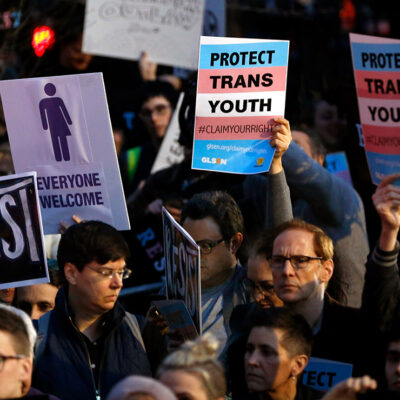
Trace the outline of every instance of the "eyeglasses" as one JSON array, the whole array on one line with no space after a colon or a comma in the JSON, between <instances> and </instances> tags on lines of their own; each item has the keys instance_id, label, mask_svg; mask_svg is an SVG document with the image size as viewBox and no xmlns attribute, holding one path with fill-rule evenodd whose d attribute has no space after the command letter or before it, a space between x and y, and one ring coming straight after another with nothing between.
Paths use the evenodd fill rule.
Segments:
<instances>
[{"instance_id":1,"label":"eyeglasses","mask_svg":"<svg viewBox=\"0 0 400 400\"><path fill-rule=\"evenodd\" d=\"M4 367L6 361L12 359L17 360L26 358L26 356L22 355L8 356L0 355L0 371L2 371Z\"/></svg>"},{"instance_id":2,"label":"eyeglasses","mask_svg":"<svg viewBox=\"0 0 400 400\"><path fill-rule=\"evenodd\" d=\"M210 254L212 251L212 249L221 243L226 239L222 238L216 241L206 240L201 240L195 243L197 243L197 244L200 248L201 253L204 255Z\"/></svg>"},{"instance_id":3,"label":"eyeglasses","mask_svg":"<svg viewBox=\"0 0 400 400\"><path fill-rule=\"evenodd\" d=\"M151 118L154 112L157 115L166 115L168 111L169 111L171 107L170 105L162 104L163 105L158 105L156 106L152 109L145 109L141 110L139 114L142 118L147 119Z\"/></svg>"},{"instance_id":4,"label":"eyeglasses","mask_svg":"<svg viewBox=\"0 0 400 400\"><path fill-rule=\"evenodd\" d=\"M272 269L276 270L283 269L286 260L288 260L292 266L295 270L299 270L307 268L309 266L309 262L313 260L323 260L323 257L313 257L301 255L295 255L287 257L280 255L270 256L269 262Z\"/></svg>"},{"instance_id":5,"label":"eyeglasses","mask_svg":"<svg viewBox=\"0 0 400 400\"><path fill-rule=\"evenodd\" d=\"M97 269L93 267L87 265L86 267L102 275L102 276L111 280L116 274L121 279L125 279L129 278L132 272L129 268L125 268L121 270L115 270L111 268L103 267L99 269Z\"/></svg>"}]
</instances>

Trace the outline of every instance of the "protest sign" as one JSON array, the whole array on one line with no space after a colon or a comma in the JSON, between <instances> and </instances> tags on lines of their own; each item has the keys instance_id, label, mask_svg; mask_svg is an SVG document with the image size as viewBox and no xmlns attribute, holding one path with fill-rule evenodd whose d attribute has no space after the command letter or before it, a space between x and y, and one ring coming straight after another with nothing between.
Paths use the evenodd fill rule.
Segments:
<instances>
[{"instance_id":1,"label":"protest sign","mask_svg":"<svg viewBox=\"0 0 400 400\"><path fill-rule=\"evenodd\" d=\"M202 335L201 302L200 267L200 251L199 247L191 237L174 219L164 207L163 210L164 251L165 259L166 285L167 299L176 300L183 300L196 327L198 334Z\"/></svg>"},{"instance_id":2,"label":"protest sign","mask_svg":"<svg viewBox=\"0 0 400 400\"><path fill-rule=\"evenodd\" d=\"M331 153L327 154L325 159L327 168L332 174L336 175L344 180L352 186L352 182L350 172L345 152L341 151L343 152L339 152Z\"/></svg>"},{"instance_id":3,"label":"protest sign","mask_svg":"<svg viewBox=\"0 0 400 400\"><path fill-rule=\"evenodd\" d=\"M382 178L386 175L400 171L400 136L399 132L400 124L400 40L356 34L350 34L350 38L360 118L366 153L372 180L375 184L379 184Z\"/></svg>"},{"instance_id":4,"label":"protest sign","mask_svg":"<svg viewBox=\"0 0 400 400\"><path fill-rule=\"evenodd\" d=\"M351 377L352 375L353 366L350 364L328 360L314 357L310 357L309 361L303 373L302 383L307 386L309 386L322 391L327 391L333 387L334 385Z\"/></svg>"},{"instance_id":5,"label":"protest sign","mask_svg":"<svg viewBox=\"0 0 400 400\"><path fill-rule=\"evenodd\" d=\"M86 220L101 220L112 225L117 229L125 230L130 228L115 149L102 76L100 73L79 75L12 80L0 82L0 94L4 110L15 170L21 172L33 170L37 171L37 181L45 234L58 233L60 220L72 224L71 216L75 214Z\"/></svg>"},{"instance_id":6,"label":"protest sign","mask_svg":"<svg viewBox=\"0 0 400 400\"><path fill-rule=\"evenodd\" d=\"M202 31L205 0L192 0L170 1L155 0L150 2L143 0L100 0L87 0L85 18L83 40L83 51L87 53L111 57L138 60L142 51L146 51L150 60L160 64L196 69L198 54L198 41Z\"/></svg>"},{"instance_id":7,"label":"protest sign","mask_svg":"<svg viewBox=\"0 0 400 400\"><path fill-rule=\"evenodd\" d=\"M219 1L211 0L206 0L204 15L203 28L203 36L214 36L225 37L226 33L226 7L225 0L217 0Z\"/></svg>"},{"instance_id":8,"label":"protest sign","mask_svg":"<svg viewBox=\"0 0 400 400\"><path fill-rule=\"evenodd\" d=\"M226 33L226 7L225 0L206 0L203 23L203 30L202 34L205 36L214 36L225 37ZM180 68L174 67L174 75L175 75L183 79L187 79L195 68L189 69Z\"/></svg>"},{"instance_id":9,"label":"protest sign","mask_svg":"<svg viewBox=\"0 0 400 400\"><path fill-rule=\"evenodd\" d=\"M0 289L4 289L49 282L46 258L44 250L43 235L36 183L36 172L11 175L0 177Z\"/></svg>"},{"instance_id":10,"label":"protest sign","mask_svg":"<svg viewBox=\"0 0 400 400\"><path fill-rule=\"evenodd\" d=\"M196 107L196 114L192 168L222 172L245 174L254 174L268 171L274 152L269 143L274 117L284 116L289 41L201 37Z\"/></svg>"},{"instance_id":11,"label":"protest sign","mask_svg":"<svg viewBox=\"0 0 400 400\"><path fill-rule=\"evenodd\" d=\"M175 110L170 122L166 133L164 137L156 158L154 162L151 170L151 174L152 174L160 170L182 161L184 157L184 150L178 141L180 133L180 130L178 117L180 108L182 104L183 97L183 93L181 93L178 100Z\"/></svg>"}]
</instances>

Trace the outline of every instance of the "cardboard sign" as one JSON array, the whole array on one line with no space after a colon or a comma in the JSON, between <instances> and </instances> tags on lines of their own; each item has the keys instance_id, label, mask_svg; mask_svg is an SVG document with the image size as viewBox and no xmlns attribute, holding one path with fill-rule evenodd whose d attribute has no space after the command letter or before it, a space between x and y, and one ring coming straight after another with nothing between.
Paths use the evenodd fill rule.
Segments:
<instances>
[{"instance_id":1,"label":"cardboard sign","mask_svg":"<svg viewBox=\"0 0 400 400\"><path fill-rule=\"evenodd\" d=\"M10 175L0 178L0 289L4 289L49 282L40 212L36 182L36 172L28 172L30 173Z\"/></svg>"},{"instance_id":2,"label":"cardboard sign","mask_svg":"<svg viewBox=\"0 0 400 400\"><path fill-rule=\"evenodd\" d=\"M180 133L179 120L178 121L179 110L181 106L183 98L183 93L181 93L178 100L175 110L170 122L166 133L164 137L160 148L151 170L151 174L168 167L174 164L181 162L184 158L184 151L183 146L180 145L178 141Z\"/></svg>"},{"instance_id":3,"label":"cardboard sign","mask_svg":"<svg viewBox=\"0 0 400 400\"><path fill-rule=\"evenodd\" d=\"M372 180L375 184L379 184L384 175L400 172L400 89L398 85L400 78L400 40L391 39L355 34L350 34L350 38L360 117L366 153Z\"/></svg>"},{"instance_id":4,"label":"cardboard sign","mask_svg":"<svg viewBox=\"0 0 400 400\"><path fill-rule=\"evenodd\" d=\"M201 37L196 106L196 116L192 168L197 169L240 174L254 174L268 171L274 152L269 143L269 139L273 125L273 118L284 116L289 41Z\"/></svg>"},{"instance_id":5,"label":"cardboard sign","mask_svg":"<svg viewBox=\"0 0 400 400\"><path fill-rule=\"evenodd\" d=\"M174 219L164 207L163 210L164 249L165 259L166 287L167 299L176 300L183 300L196 327L198 333L202 335L201 302L200 269L200 251L199 247L191 237Z\"/></svg>"},{"instance_id":6,"label":"cardboard sign","mask_svg":"<svg viewBox=\"0 0 400 400\"><path fill-rule=\"evenodd\" d=\"M352 186L352 181L346 155L345 152L336 152L332 153L326 155L326 162L327 168L332 174L336 175L344 180Z\"/></svg>"},{"instance_id":7,"label":"cardboard sign","mask_svg":"<svg viewBox=\"0 0 400 400\"><path fill-rule=\"evenodd\" d=\"M15 169L18 173L33 170L37 171L37 181L45 234L58 233L60 220L72 224L71 216L75 214L86 220L100 220L113 225L116 229L125 230L130 228L115 149L103 82L102 73L79 75L0 81L0 91Z\"/></svg>"},{"instance_id":8,"label":"cardboard sign","mask_svg":"<svg viewBox=\"0 0 400 400\"><path fill-rule=\"evenodd\" d=\"M338 383L351 377L353 368L352 364L343 363L314 357L310 357L309 361L302 375L303 378L302 383L307 386L309 386L322 391L327 391Z\"/></svg>"},{"instance_id":9,"label":"cardboard sign","mask_svg":"<svg viewBox=\"0 0 400 400\"><path fill-rule=\"evenodd\" d=\"M160 64L195 69L197 64L199 40L202 31L205 0L155 1L131 0L87 0L86 7L83 41L83 52L111 57L138 60L143 51L147 52L150 60Z\"/></svg>"}]
</instances>

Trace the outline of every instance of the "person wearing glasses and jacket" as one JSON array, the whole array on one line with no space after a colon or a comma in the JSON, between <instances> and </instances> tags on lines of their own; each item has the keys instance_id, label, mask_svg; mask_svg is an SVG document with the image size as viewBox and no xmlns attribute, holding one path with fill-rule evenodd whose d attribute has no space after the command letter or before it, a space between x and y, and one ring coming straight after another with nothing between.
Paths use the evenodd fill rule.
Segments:
<instances>
[{"instance_id":1,"label":"person wearing glasses and jacket","mask_svg":"<svg viewBox=\"0 0 400 400\"><path fill-rule=\"evenodd\" d=\"M312 328L314 340L311 356L334 361L349 363L353 365L353 376L359 376L365 374L376 376L380 359L379 346L379 338L376 327L366 319L360 310L340 304L326 293L328 285L334 273L334 264L333 260L334 248L332 240L322 229L299 219L292 219L282 224L276 229L273 242L272 254L269 258L269 263L272 270L275 294L283 301L284 305L303 316ZM375 346L370 345L375 342Z\"/></svg>"},{"instance_id":2,"label":"person wearing glasses and jacket","mask_svg":"<svg viewBox=\"0 0 400 400\"><path fill-rule=\"evenodd\" d=\"M61 237L57 256L59 268L64 273L65 283L57 294L55 308L38 320L38 342L36 346L33 382L36 388L66 400L97 399L105 398L114 384L125 377L132 374L150 376L154 373L166 352L166 346L157 328L143 318L127 313L117 300L125 278L129 277L131 272L125 265L130 253L126 242L114 227L99 221L86 221L69 227Z\"/></svg>"}]
</instances>

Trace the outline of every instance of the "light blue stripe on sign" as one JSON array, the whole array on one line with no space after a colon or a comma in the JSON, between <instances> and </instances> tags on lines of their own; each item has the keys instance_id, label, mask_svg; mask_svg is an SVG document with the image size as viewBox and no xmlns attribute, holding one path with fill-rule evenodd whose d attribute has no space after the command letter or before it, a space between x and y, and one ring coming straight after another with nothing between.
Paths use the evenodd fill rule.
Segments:
<instances>
[{"instance_id":1,"label":"light blue stripe on sign","mask_svg":"<svg viewBox=\"0 0 400 400\"><path fill-rule=\"evenodd\" d=\"M376 71L400 71L400 44L376 44L356 43L352 43L352 49L354 68L355 70Z\"/></svg>"},{"instance_id":2,"label":"light blue stripe on sign","mask_svg":"<svg viewBox=\"0 0 400 400\"><path fill-rule=\"evenodd\" d=\"M254 43L224 44L214 44L216 45L205 44L201 45L200 56L200 60L199 69L217 69L240 68L246 68L272 66L287 66L288 62L288 51L289 41L272 41L274 42ZM254 52L252 60L250 52Z\"/></svg>"},{"instance_id":3,"label":"light blue stripe on sign","mask_svg":"<svg viewBox=\"0 0 400 400\"><path fill-rule=\"evenodd\" d=\"M271 148L268 140L265 139L261 140L195 140L193 153L192 168L197 169L240 174L254 174L268 171L274 154L275 149Z\"/></svg>"}]
</instances>

